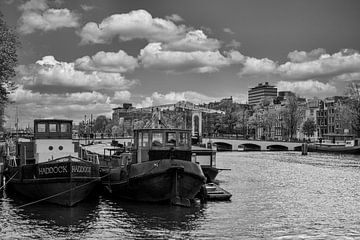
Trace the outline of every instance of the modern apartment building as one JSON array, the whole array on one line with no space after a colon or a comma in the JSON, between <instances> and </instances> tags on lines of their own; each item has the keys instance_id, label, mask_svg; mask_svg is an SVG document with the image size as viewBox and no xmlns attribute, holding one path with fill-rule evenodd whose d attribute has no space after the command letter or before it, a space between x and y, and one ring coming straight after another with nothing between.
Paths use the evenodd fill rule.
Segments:
<instances>
[{"instance_id":1,"label":"modern apartment building","mask_svg":"<svg viewBox=\"0 0 360 240\"><path fill-rule=\"evenodd\" d=\"M273 86L269 85L269 83L267 82L263 83L259 83L258 86L251 88L248 92L248 104L251 105L257 105L261 103L264 100L268 98L270 98L272 99L277 97L277 88L276 88Z\"/></svg>"}]
</instances>

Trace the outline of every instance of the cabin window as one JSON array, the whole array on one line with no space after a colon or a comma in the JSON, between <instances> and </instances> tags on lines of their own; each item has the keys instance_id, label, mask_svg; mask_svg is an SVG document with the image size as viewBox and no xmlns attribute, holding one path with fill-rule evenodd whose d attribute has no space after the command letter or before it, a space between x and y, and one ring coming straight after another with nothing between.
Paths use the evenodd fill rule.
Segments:
<instances>
[{"instance_id":1,"label":"cabin window","mask_svg":"<svg viewBox=\"0 0 360 240\"><path fill-rule=\"evenodd\" d=\"M149 138L148 133L143 133L143 137L142 146L144 147L148 147L149 143L149 139L147 138Z\"/></svg>"},{"instance_id":2,"label":"cabin window","mask_svg":"<svg viewBox=\"0 0 360 240\"><path fill-rule=\"evenodd\" d=\"M141 143L142 139L142 134L143 133L139 132L138 137L138 145L139 147L143 145Z\"/></svg>"},{"instance_id":3,"label":"cabin window","mask_svg":"<svg viewBox=\"0 0 360 240\"><path fill-rule=\"evenodd\" d=\"M69 130L69 124L65 123L61 123L60 127L60 131L64 133L67 132L69 132L70 128Z\"/></svg>"},{"instance_id":4,"label":"cabin window","mask_svg":"<svg viewBox=\"0 0 360 240\"><path fill-rule=\"evenodd\" d=\"M45 123L39 123L37 126L37 132L42 133L44 133L46 131L46 127Z\"/></svg>"},{"instance_id":5,"label":"cabin window","mask_svg":"<svg viewBox=\"0 0 360 240\"><path fill-rule=\"evenodd\" d=\"M153 133L152 136L152 146L162 146L163 144L163 138L162 133Z\"/></svg>"},{"instance_id":6,"label":"cabin window","mask_svg":"<svg viewBox=\"0 0 360 240\"><path fill-rule=\"evenodd\" d=\"M56 132L57 131L56 126L56 124L52 124L54 123L50 124L49 125L49 132Z\"/></svg>"},{"instance_id":7,"label":"cabin window","mask_svg":"<svg viewBox=\"0 0 360 240\"><path fill-rule=\"evenodd\" d=\"M166 135L166 145L170 145L175 146L176 144L176 133L174 132L167 132Z\"/></svg>"},{"instance_id":8,"label":"cabin window","mask_svg":"<svg viewBox=\"0 0 360 240\"><path fill-rule=\"evenodd\" d=\"M187 145L187 133L183 132L182 131L179 135L179 145L183 146L186 145Z\"/></svg>"}]
</instances>

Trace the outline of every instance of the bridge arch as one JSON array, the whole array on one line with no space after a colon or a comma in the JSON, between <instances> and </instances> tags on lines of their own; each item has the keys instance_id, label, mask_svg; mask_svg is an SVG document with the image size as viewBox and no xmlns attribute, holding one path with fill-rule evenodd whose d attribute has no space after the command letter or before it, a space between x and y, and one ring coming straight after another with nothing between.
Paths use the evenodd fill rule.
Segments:
<instances>
[{"instance_id":1,"label":"bridge arch","mask_svg":"<svg viewBox=\"0 0 360 240\"><path fill-rule=\"evenodd\" d=\"M274 145L269 145L265 148L267 148L267 150L272 151L288 151L289 149L288 147L283 145L277 144L272 144Z\"/></svg>"},{"instance_id":2,"label":"bridge arch","mask_svg":"<svg viewBox=\"0 0 360 240\"><path fill-rule=\"evenodd\" d=\"M232 151L233 147L232 148L232 144L227 143L223 142L214 142L215 146L216 144L217 150L218 151Z\"/></svg>"},{"instance_id":3,"label":"bridge arch","mask_svg":"<svg viewBox=\"0 0 360 240\"><path fill-rule=\"evenodd\" d=\"M253 143L246 143L238 145L238 151L261 151L261 146Z\"/></svg>"}]
</instances>

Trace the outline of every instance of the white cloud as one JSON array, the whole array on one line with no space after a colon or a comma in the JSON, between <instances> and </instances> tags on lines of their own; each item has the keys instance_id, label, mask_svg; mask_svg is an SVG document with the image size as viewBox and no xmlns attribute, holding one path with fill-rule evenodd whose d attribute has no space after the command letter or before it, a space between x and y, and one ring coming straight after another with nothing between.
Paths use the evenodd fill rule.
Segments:
<instances>
[{"instance_id":1,"label":"white cloud","mask_svg":"<svg viewBox=\"0 0 360 240\"><path fill-rule=\"evenodd\" d=\"M309 52L301 51L296 51L298 50L293 51L288 54L288 57L292 63L293 62L298 63L311 61L319 59L322 55L326 54L326 50L321 48L317 48L319 49L315 49Z\"/></svg>"},{"instance_id":2,"label":"white cloud","mask_svg":"<svg viewBox=\"0 0 360 240\"><path fill-rule=\"evenodd\" d=\"M116 105L110 103L109 98L106 94L103 94L96 91L88 92L67 93L57 94L41 93L26 89L21 85L9 96L12 101L15 101L15 105L10 104L6 110L6 115L8 118L10 123L15 121L14 117L15 117L14 113L18 110L20 125L24 126L28 125L32 126L32 122L34 118L46 118L50 117L57 118L64 118L71 119L78 122L85 117L83 116L93 114L94 116L103 115L111 116L112 110Z\"/></svg>"},{"instance_id":3,"label":"white cloud","mask_svg":"<svg viewBox=\"0 0 360 240\"><path fill-rule=\"evenodd\" d=\"M124 51L120 50L117 52L105 52L103 51L96 53L93 57L85 56L76 60L75 61L75 69L78 70L92 71L115 72L122 73L124 72L133 71L138 65L137 59L133 57L128 55Z\"/></svg>"},{"instance_id":4,"label":"white cloud","mask_svg":"<svg viewBox=\"0 0 360 240\"><path fill-rule=\"evenodd\" d=\"M337 82L348 82L360 80L360 72L357 72L353 73L347 73L339 75L336 76L330 79L330 81Z\"/></svg>"},{"instance_id":5,"label":"white cloud","mask_svg":"<svg viewBox=\"0 0 360 240\"><path fill-rule=\"evenodd\" d=\"M230 43L226 44L226 47L236 49L240 48L241 44L241 43L233 39Z\"/></svg>"},{"instance_id":6,"label":"white cloud","mask_svg":"<svg viewBox=\"0 0 360 240\"><path fill-rule=\"evenodd\" d=\"M212 51L217 50L219 49L221 44L218 40L209 38L204 34L202 30L196 30L192 31L189 31L184 38L178 39L180 40L169 42L162 47L166 50L175 51L184 51L188 52L195 51Z\"/></svg>"},{"instance_id":7,"label":"white cloud","mask_svg":"<svg viewBox=\"0 0 360 240\"><path fill-rule=\"evenodd\" d=\"M331 55L325 53L325 50L320 48L309 52L297 51L290 52L288 56L291 61L281 64L279 64L268 58L259 59L247 56L243 56L243 60L241 61L242 67L239 73L239 76L255 76L263 74L272 75L273 77L285 80L304 80L315 79L325 81L348 81L344 79L350 80L358 77L357 73L360 73L360 54L354 50L345 49Z\"/></svg>"},{"instance_id":8,"label":"white cloud","mask_svg":"<svg viewBox=\"0 0 360 240\"><path fill-rule=\"evenodd\" d=\"M210 97L200 93L192 91L177 92L171 91L171 92L164 94L156 92L155 92L150 96L152 97L145 97L145 98L141 103L137 104L136 103L136 107L147 107L166 104L172 104L176 103L180 101L188 101L197 104L213 101L215 101L219 100L218 98Z\"/></svg>"},{"instance_id":9,"label":"white cloud","mask_svg":"<svg viewBox=\"0 0 360 240\"><path fill-rule=\"evenodd\" d=\"M235 34L230 28L224 28L223 30L224 32L232 35Z\"/></svg>"},{"instance_id":10,"label":"white cloud","mask_svg":"<svg viewBox=\"0 0 360 240\"><path fill-rule=\"evenodd\" d=\"M85 105L97 103L106 103L108 96L101 93L95 91L89 92L82 92L68 93L54 94L34 92L33 90L25 89L23 85L20 85L14 92L9 95L10 99L18 104L25 104L30 102L39 105L67 105L78 104Z\"/></svg>"},{"instance_id":11,"label":"white cloud","mask_svg":"<svg viewBox=\"0 0 360 240\"><path fill-rule=\"evenodd\" d=\"M47 0L32 0L28 1L18 7L20 11L26 11L39 10L43 11L49 8L47 2Z\"/></svg>"},{"instance_id":12,"label":"white cloud","mask_svg":"<svg viewBox=\"0 0 360 240\"><path fill-rule=\"evenodd\" d=\"M163 50L161 43L149 43L145 48L141 50L139 58L142 64L146 68L153 68L167 71L172 72L179 72L188 71L204 73L205 72L211 72L218 71L221 67L228 66L234 64L239 63L242 56L239 52L235 51L230 52L226 53L226 56L222 55L219 51L197 51L189 52L173 51L169 51Z\"/></svg>"},{"instance_id":13,"label":"white cloud","mask_svg":"<svg viewBox=\"0 0 360 240\"><path fill-rule=\"evenodd\" d=\"M125 90L121 91L115 91L113 98L112 97L112 102L116 103L124 101L126 101L130 100L131 96L131 94L128 90Z\"/></svg>"},{"instance_id":14,"label":"white cloud","mask_svg":"<svg viewBox=\"0 0 360 240\"><path fill-rule=\"evenodd\" d=\"M291 91L301 96L309 97L318 96L318 97L323 96L330 96L336 94L337 90L336 87L328 83L323 83L318 81L312 80L308 80L306 81L299 81L293 82L283 81L279 81L277 84L278 91Z\"/></svg>"},{"instance_id":15,"label":"white cloud","mask_svg":"<svg viewBox=\"0 0 360 240\"><path fill-rule=\"evenodd\" d=\"M275 72L277 68L277 64L268 58L258 59L250 57L245 57L243 63L243 67L239 75L268 74L273 73Z\"/></svg>"},{"instance_id":16,"label":"white cloud","mask_svg":"<svg viewBox=\"0 0 360 240\"><path fill-rule=\"evenodd\" d=\"M81 4L80 7L85 11L90 11L94 9L96 7L94 6L83 4Z\"/></svg>"},{"instance_id":17,"label":"white cloud","mask_svg":"<svg viewBox=\"0 0 360 240\"><path fill-rule=\"evenodd\" d=\"M185 32L185 28L183 25L177 26L171 21L159 18L153 18L151 14L145 10L135 10L128 13L120 14L115 14L105 19L99 24L92 22L87 23L79 32L82 44L93 43L109 43L114 37L118 37L121 41L126 41L137 38L141 39L145 39L152 42L153 41L169 42L180 38Z\"/></svg>"},{"instance_id":18,"label":"white cloud","mask_svg":"<svg viewBox=\"0 0 360 240\"><path fill-rule=\"evenodd\" d=\"M80 16L76 13L72 12L68 9L57 9L49 8L45 0L31 0L19 6L19 10L23 11L21 16L19 20L19 32L23 34L30 34L38 30L46 31L55 30L62 28L74 28L79 26L79 20Z\"/></svg>"},{"instance_id":19,"label":"white cloud","mask_svg":"<svg viewBox=\"0 0 360 240\"><path fill-rule=\"evenodd\" d=\"M75 70L74 63L60 62L56 60L53 56L45 56L34 65L28 66L22 66L18 68L18 83L24 85L28 88L31 87L32 89L39 88L43 86L50 86L59 87L59 86L76 89L80 88L84 90L98 90L107 89L115 91L116 90L123 90L128 89L138 83L136 80L130 80L126 79L119 73L108 73L95 71L90 73Z\"/></svg>"},{"instance_id":20,"label":"white cloud","mask_svg":"<svg viewBox=\"0 0 360 240\"><path fill-rule=\"evenodd\" d=\"M278 67L278 73L282 76L289 79L306 79L320 77L329 77L339 75L346 73L360 72L360 54L356 52L345 49L345 50L335 53L332 55L328 54L324 54L320 55L317 59L311 61L299 62L287 62L283 64ZM302 61L305 59L309 59L305 56L300 58L297 54L297 61ZM294 56L290 57L294 60L295 58Z\"/></svg>"},{"instance_id":21,"label":"white cloud","mask_svg":"<svg viewBox=\"0 0 360 240\"><path fill-rule=\"evenodd\" d=\"M177 14L173 14L169 16L164 17L166 18L165 19L175 22L181 22L185 20L180 16Z\"/></svg>"}]
</instances>

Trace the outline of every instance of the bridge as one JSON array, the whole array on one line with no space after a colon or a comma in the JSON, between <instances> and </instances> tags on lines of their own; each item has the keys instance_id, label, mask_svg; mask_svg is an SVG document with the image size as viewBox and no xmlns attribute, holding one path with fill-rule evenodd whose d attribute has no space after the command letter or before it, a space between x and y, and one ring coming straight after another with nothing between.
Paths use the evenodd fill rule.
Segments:
<instances>
[{"instance_id":1,"label":"bridge","mask_svg":"<svg viewBox=\"0 0 360 240\"><path fill-rule=\"evenodd\" d=\"M268 150L279 151L288 151L301 150L302 142L296 142L274 141L267 141L253 140L245 139L227 138L223 138L218 137L214 138L203 138L202 141L203 144L206 144L210 142L217 145L218 149L225 150L231 150L236 151L240 148L247 150L264 151Z\"/></svg>"},{"instance_id":2,"label":"bridge","mask_svg":"<svg viewBox=\"0 0 360 240\"><path fill-rule=\"evenodd\" d=\"M217 137L215 138L203 138L202 141L203 144L206 144L210 142L217 145L218 149L222 150L237 151L239 147L243 147L245 151L246 150L251 150L264 151L268 150L279 151L301 151L302 142L295 142L273 141L265 141L244 139L226 138ZM133 137L117 137L115 138L104 138L88 139L78 138L74 139L74 142L78 142L81 144L87 144L99 142L106 143L111 143L112 141L116 141L120 144L123 144L130 147L133 142Z\"/></svg>"}]
</instances>

